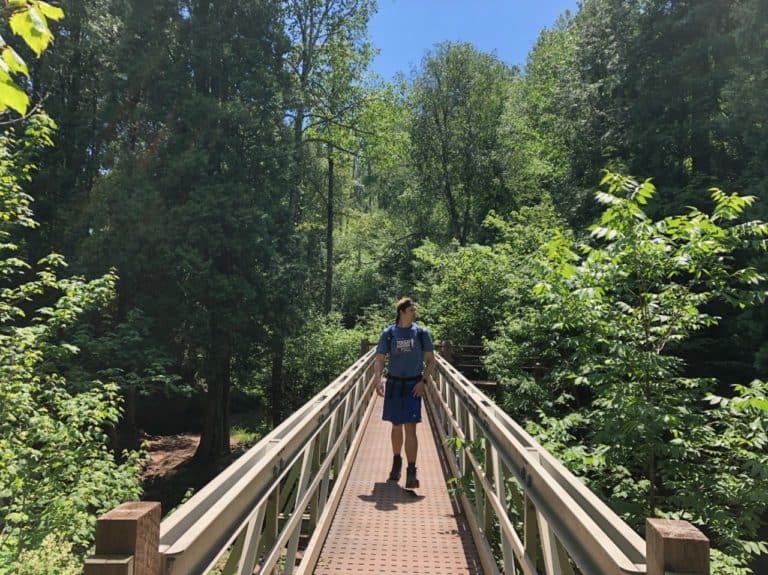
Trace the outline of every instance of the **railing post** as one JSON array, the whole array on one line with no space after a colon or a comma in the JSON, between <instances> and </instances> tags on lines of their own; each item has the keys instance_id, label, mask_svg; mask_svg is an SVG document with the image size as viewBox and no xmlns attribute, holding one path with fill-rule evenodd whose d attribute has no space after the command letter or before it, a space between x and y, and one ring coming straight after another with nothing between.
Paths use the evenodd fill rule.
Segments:
<instances>
[{"instance_id":1,"label":"railing post","mask_svg":"<svg viewBox=\"0 0 768 575\"><path fill-rule=\"evenodd\" d=\"M367 338L363 338L361 341L361 354L360 352L361 357L367 353L371 347L371 343Z\"/></svg>"},{"instance_id":2,"label":"railing post","mask_svg":"<svg viewBox=\"0 0 768 575\"><path fill-rule=\"evenodd\" d=\"M453 363L453 347L451 341L442 340L440 344L440 353L445 359L449 363Z\"/></svg>"},{"instance_id":3,"label":"railing post","mask_svg":"<svg viewBox=\"0 0 768 575\"><path fill-rule=\"evenodd\" d=\"M161 575L161 565L159 547L160 521L160 502L127 502L104 514L97 520L96 533L96 555L86 558L84 571L85 575Z\"/></svg>"},{"instance_id":4,"label":"railing post","mask_svg":"<svg viewBox=\"0 0 768 575\"><path fill-rule=\"evenodd\" d=\"M709 541L705 535L689 522L680 520L671 520L648 518L646 522L646 551L647 575L665 575L665 573L684 573L688 575L709 575Z\"/></svg>"}]
</instances>

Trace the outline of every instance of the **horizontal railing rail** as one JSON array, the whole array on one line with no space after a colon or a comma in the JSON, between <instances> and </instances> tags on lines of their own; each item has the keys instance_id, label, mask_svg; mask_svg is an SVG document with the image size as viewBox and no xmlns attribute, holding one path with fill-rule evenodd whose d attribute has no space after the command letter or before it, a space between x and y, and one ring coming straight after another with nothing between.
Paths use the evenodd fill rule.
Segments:
<instances>
[{"instance_id":1,"label":"horizontal railing rail","mask_svg":"<svg viewBox=\"0 0 768 575\"><path fill-rule=\"evenodd\" d=\"M429 388L429 402L444 440L448 464L455 477L453 481L482 559L485 572L530 575L545 574L625 575L657 572L647 567L646 541L641 537L507 414L442 357L438 356L434 387ZM701 564L703 534L685 522L687 534L693 533L695 551ZM667 553L666 562L675 565L670 556L680 549L680 541L671 541L660 553ZM655 537L658 525L654 523L646 537ZM687 568L685 572L705 572Z\"/></svg>"},{"instance_id":2,"label":"horizontal railing rail","mask_svg":"<svg viewBox=\"0 0 768 575\"><path fill-rule=\"evenodd\" d=\"M328 518L321 522L321 516L332 518L357 445L358 431L363 428L373 406L373 352L369 352L238 459L162 522L159 529L159 569L146 570L147 575L187 575L213 573L225 575L281 572L288 575L311 554L315 559L319 550L305 549L302 555L298 553L300 539L305 542L315 535L321 540L330 525ZM95 557L88 561L94 566L107 559ZM97 553L99 535L97 526Z\"/></svg>"}]
</instances>

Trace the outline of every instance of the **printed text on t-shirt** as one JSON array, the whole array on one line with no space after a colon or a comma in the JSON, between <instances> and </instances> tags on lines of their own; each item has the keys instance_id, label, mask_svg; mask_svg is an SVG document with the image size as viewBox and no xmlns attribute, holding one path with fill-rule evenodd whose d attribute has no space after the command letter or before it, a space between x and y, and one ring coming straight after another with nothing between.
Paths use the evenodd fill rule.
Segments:
<instances>
[{"instance_id":1,"label":"printed text on t-shirt","mask_svg":"<svg viewBox=\"0 0 768 575\"><path fill-rule=\"evenodd\" d=\"M396 342L396 351L399 353L406 353L412 351L414 346L414 339L398 339Z\"/></svg>"}]
</instances>

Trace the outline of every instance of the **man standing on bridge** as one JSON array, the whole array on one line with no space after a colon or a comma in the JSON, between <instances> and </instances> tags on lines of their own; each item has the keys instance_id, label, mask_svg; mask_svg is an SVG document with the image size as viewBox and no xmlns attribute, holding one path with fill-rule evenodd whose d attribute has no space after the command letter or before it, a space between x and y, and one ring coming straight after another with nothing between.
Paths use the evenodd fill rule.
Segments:
<instances>
[{"instance_id":1,"label":"man standing on bridge","mask_svg":"<svg viewBox=\"0 0 768 575\"><path fill-rule=\"evenodd\" d=\"M435 361L433 344L427 330L415 323L416 305L410 298L404 297L396 305L397 321L382 332L376 348L375 369L376 392L384 398L383 419L392 423L391 438L393 453L393 462L389 480L399 481L402 467L401 452L405 435L405 451L408 462L405 487L409 489L420 487L416 474L416 462L418 447L415 425L421 421L421 403L426 391L426 386L430 384ZM386 355L389 356L386 382L381 378Z\"/></svg>"}]
</instances>

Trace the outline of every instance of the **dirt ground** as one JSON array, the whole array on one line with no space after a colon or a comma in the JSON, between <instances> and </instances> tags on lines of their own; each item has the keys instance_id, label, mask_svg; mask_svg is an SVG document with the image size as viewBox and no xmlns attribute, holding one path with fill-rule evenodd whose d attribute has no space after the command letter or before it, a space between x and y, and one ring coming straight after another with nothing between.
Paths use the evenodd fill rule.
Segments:
<instances>
[{"instance_id":1,"label":"dirt ground","mask_svg":"<svg viewBox=\"0 0 768 575\"><path fill-rule=\"evenodd\" d=\"M149 456L141 471L141 482L143 491L142 500L160 502L163 516L209 482L248 447L233 440L231 444L231 456L223 459L213 466L200 466L195 464L193 457L200 440L200 435L195 433L183 433L174 435L160 436L143 435L142 441Z\"/></svg>"},{"instance_id":2,"label":"dirt ground","mask_svg":"<svg viewBox=\"0 0 768 575\"><path fill-rule=\"evenodd\" d=\"M183 433L166 436L143 436L143 444L148 453L148 458L141 471L142 499L146 501L157 501L161 503L161 512L163 516L176 507L192 493L198 490L215 475L215 470L202 469L198 466L193 465L193 456L200 439L199 434Z\"/></svg>"},{"instance_id":3,"label":"dirt ground","mask_svg":"<svg viewBox=\"0 0 768 575\"><path fill-rule=\"evenodd\" d=\"M142 482L154 481L176 471L178 467L190 459L194 454L200 439L200 434L185 433L167 436L145 436L144 440L149 456L148 461L142 471Z\"/></svg>"}]
</instances>

